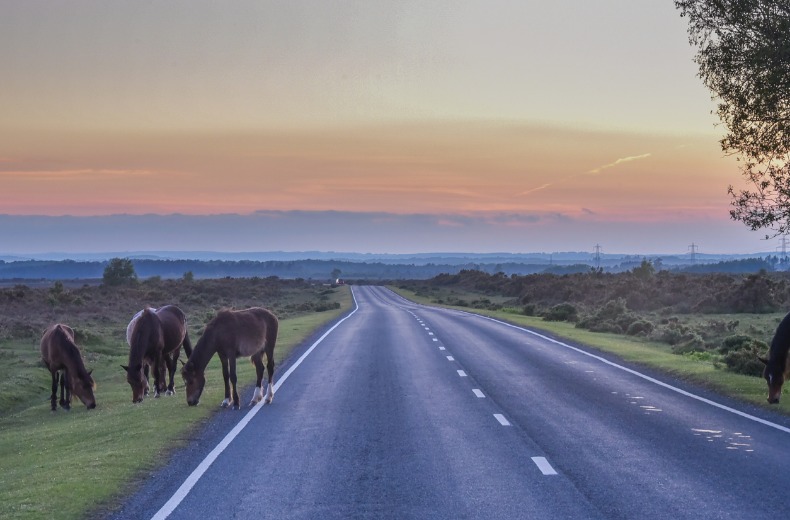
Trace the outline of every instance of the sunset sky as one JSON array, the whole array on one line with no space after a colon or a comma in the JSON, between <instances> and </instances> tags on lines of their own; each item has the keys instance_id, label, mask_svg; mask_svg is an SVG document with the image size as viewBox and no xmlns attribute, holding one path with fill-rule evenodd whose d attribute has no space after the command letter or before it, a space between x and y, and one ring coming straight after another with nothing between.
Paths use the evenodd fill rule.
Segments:
<instances>
[{"instance_id":1,"label":"sunset sky","mask_svg":"<svg viewBox=\"0 0 790 520\"><path fill-rule=\"evenodd\" d=\"M778 243L729 220L728 185L743 186L735 160L722 156L714 102L698 77L683 20L669 0L330 1L23 1L0 2L0 253L174 249L234 251L323 250L394 253L440 251L501 252L586 251L598 244L609 253L684 253L693 242L701 253L742 253L775 250ZM107 222L126 222L108 231Z\"/></svg>"}]
</instances>

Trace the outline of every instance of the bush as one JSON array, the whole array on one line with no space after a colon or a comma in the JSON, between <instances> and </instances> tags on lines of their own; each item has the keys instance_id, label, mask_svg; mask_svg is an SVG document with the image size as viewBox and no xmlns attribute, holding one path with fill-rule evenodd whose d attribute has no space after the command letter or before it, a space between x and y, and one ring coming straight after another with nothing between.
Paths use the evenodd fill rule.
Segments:
<instances>
[{"instance_id":1,"label":"bush","mask_svg":"<svg viewBox=\"0 0 790 520\"><path fill-rule=\"evenodd\" d=\"M653 331L654 327L653 323L649 321L645 320L638 320L631 323L626 330L626 334L632 336L647 336Z\"/></svg>"},{"instance_id":2,"label":"bush","mask_svg":"<svg viewBox=\"0 0 790 520\"><path fill-rule=\"evenodd\" d=\"M695 332L690 332L683 336L679 342L672 347L673 354L684 354L696 351L701 351L705 350L705 343L702 337Z\"/></svg>"},{"instance_id":3,"label":"bush","mask_svg":"<svg viewBox=\"0 0 790 520\"><path fill-rule=\"evenodd\" d=\"M758 377L762 376L764 365L759 361L758 357L764 350L758 348L756 341L749 347L731 351L725 355L723 359L729 370L738 373Z\"/></svg>"},{"instance_id":4,"label":"bush","mask_svg":"<svg viewBox=\"0 0 790 520\"><path fill-rule=\"evenodd\" d=\"M577 309L571 303L563 303L552 306L543 315L543 319L546 321L567 321L572 322L577 320Z\"/></svg>"},{"instance_id":5,"label":"bush","mask_svg":"<svg viewBox=\"0 0 790 520\"><path fill-rule=\"evenodd\" d=\"M729 336L723 340L719 350L722 354L726 354L732 351L751 347L751 345L757 341L750 336L742 334L735 335Z\"/></svg>"}]
</instances>

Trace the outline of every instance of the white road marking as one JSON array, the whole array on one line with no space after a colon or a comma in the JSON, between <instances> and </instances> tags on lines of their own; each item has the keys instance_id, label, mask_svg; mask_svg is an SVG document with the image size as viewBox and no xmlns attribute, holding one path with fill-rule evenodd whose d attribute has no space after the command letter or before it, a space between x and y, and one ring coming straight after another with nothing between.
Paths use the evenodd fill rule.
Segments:
<instances>
[{"instance_id":1,"label":"white road marking","mask_svg":"<svg viewBox=\"0 0 790 520\"><path fill-rule=\"evenodd\" d=\"M467 374L462 370L457 370L458 375L461 377L467 377Z\"/></svg>"},{"instance_id":2,"label":"white road marking","mask_svg":"<svg viewBox=\"0 0 790 520\"><path fill-rule=\"evenodd\" d=\"M483 392L481 390L477 389L472 389L473 393L479 398L485 398L485 396Z\"/></svg>"},{"instance_id":3,"label":"white road marking","mask_svg":"<svg viewBox=\"0 0 790 520\"><path fill-rule=\"evenodd\" d=\"M553 468L550 464L545 457L532 457L532 461L536 464L541 472L545 475L557 475L558 473Z\"/></svg>"},{"instance_id":4,"label":"white road marking","mask_svg":"<svg viewBox=\"0 0 790 520\"><path fill-rule=\"evenodd\" d=\"M431 332L427 333L431 336L432 336L435 334Z\"/></svg>"},{"instance_id":5,"label":"white road marking","mask_svg":"<svg viewBox=\"0 0 790 520\"><path fill-rule=\"evenodd\" d=\"M206 457L188 477L173 495L152 518L152 520L165 520L184 499L190 491L211 465L259 411L263 406L263 400L255 405ZM278 389L313 350L340 325L359 310L353 288L350 289L355 306L353 311L334 325L312 344L308 349L276 382L273 386L273 392Z\"/></svg>"},{"instance_id":6,"label":"white road marking","mask_svg":"<svg viewBox=\"0 0 790 520\"><path fill-rule=\"evenodd\" d=\"M766 420L697 395L654 378L622 365L617 364L602 357L565 343L534 331L493 318L464 311L456 311L464 314L473 316L519 330L540 338L544 340L597 360L603 363L670 390L690 398L739 416L746 419L759 423L786 433L790 433L790 428Z\"/></svg>"},{"instance_id":7,"label":"white road marking","mask_svg":"<svg viewBox=\"0 0 790 520\"><path fill-rule=\"evenodd\" d=\"M439 350L443 351L446 350L445 347L441 346L440 345Z\"/></svg>"},{"instance_id":8,"label":"white road marking","mask_svg":"<svg viewBox=\"0 0 790 520\"><path fill-rule=\"evenodd\" d=\"M505 426L509 426L511 425L507 419L501 414L493 414L494 416L501 425Z\"/></svg>"},{"instance_id":9,"label":"white road marking","mask_svg":"<svg viewBox=\"0 0 790 520\"><path fill-rule=\"evenodd\" d=\"M438 339L436 338L432 338L433 343L434 342L438 342Z\"/></svg>"},{"instance_id":10,"label":"white road marking","mask_svg":"<svg viewBox=\"0 0 790 520\"><path fill-rule=\"evenodd\" d=\"M447 356L448 361L454 361L454 357L452 356Z\"/></svg>"}]
</instances>

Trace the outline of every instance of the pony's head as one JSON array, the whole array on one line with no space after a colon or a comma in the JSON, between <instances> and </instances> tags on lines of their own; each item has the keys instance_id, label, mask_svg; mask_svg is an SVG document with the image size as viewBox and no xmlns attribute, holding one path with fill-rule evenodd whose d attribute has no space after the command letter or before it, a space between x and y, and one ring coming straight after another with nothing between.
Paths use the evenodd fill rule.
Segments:
<instances>
[{"instance_id":1,"label":"pony's head","mask_svg":"<svg viewBox=\"0 0 790 520\"><path fill-rule=\"evenodd\" d=\"M205 376L204 371L198 369L192 361L187 361L183 366L181 372L183 378L185 382L186 388L185 390L188 406L194 406L198 404L205 385Z\"/></svg>"},{"instance_id":2,"label":"pony's head","mask_svg":"<svg viewBox=\"0 0 790 520\"><path fill-rule=\"evenodd\" d=\"M89 409L94 409L96 406L96 402L94 392L96 386L91 374L92 371L88 371L86 377L78 378L71 378L71 391L73 395L77 396L84 405Z\"/></svg>"},{"instance_id":3,"label":"pony's head","mask_svg":"<svg viewBox=\"0 0 790 520\"><path fill-rule=\"evenodd\" d=\"M144 397L149 392L149 386L148 381L143 372L143 365L140 364L133 367L122 365L120 366L127 372L127 381L130 385L132 390L132 403L139 403L143 401Z\"/></svg>"},{"instance_id":4,"label":"pony's head","mask_svg":"<svg viewBox=\"0 0 790 520\"><path fill-rule=\"evenodd\" d=\"M775 361L767 360L763 358L759 358L764 364L763 377L765 378L768 385L768 397L767 399L770 404L778 404L781 396L782 388L785 378L785 367Z\"/></svg>"}]
</instances>

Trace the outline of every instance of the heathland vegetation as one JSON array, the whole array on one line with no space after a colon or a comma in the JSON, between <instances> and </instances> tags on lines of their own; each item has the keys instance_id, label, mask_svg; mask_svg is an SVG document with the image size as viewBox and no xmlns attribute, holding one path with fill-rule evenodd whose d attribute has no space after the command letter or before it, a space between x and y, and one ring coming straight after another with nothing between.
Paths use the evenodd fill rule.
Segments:
<instances>
[{"instance_id":1,"label":"heathland vegetation","mask_svg":"<svg viewBox=\"0 0 790 520\"><path fill-rule=\"evenodd\" d=\"M165 461L166 454L190 441L196 426L218 411L224 392L219 366L215 358L209 366L202 405L187 407L180 374L176 376L176 397L149 398L135 405L121 365L127 362L126 326L133 315L145 306L177 305L186 313L189 334L194 346L206 323L222 308L267 307L281 319L275 360L278 365L294 346L316 329L350 307L351 301L348 288L273 278L195 280L189 273L173 281L156 277L140 280L120 262L106 273L103 283L74 286L57 281L45 286L16 285L0 289L0 386L0 467L4 468L0 493L0 518L81 518L100 516L112 508L114 498L127 493L152 470ZM45 327L58 321L70 325L96 383L97 409L88 411L77 401L70 412L49 410L50 375L40 362L38 344ZM250 363L239 362L239 385L254 385L254 370Z\"/></svg>"}]
</instances>

